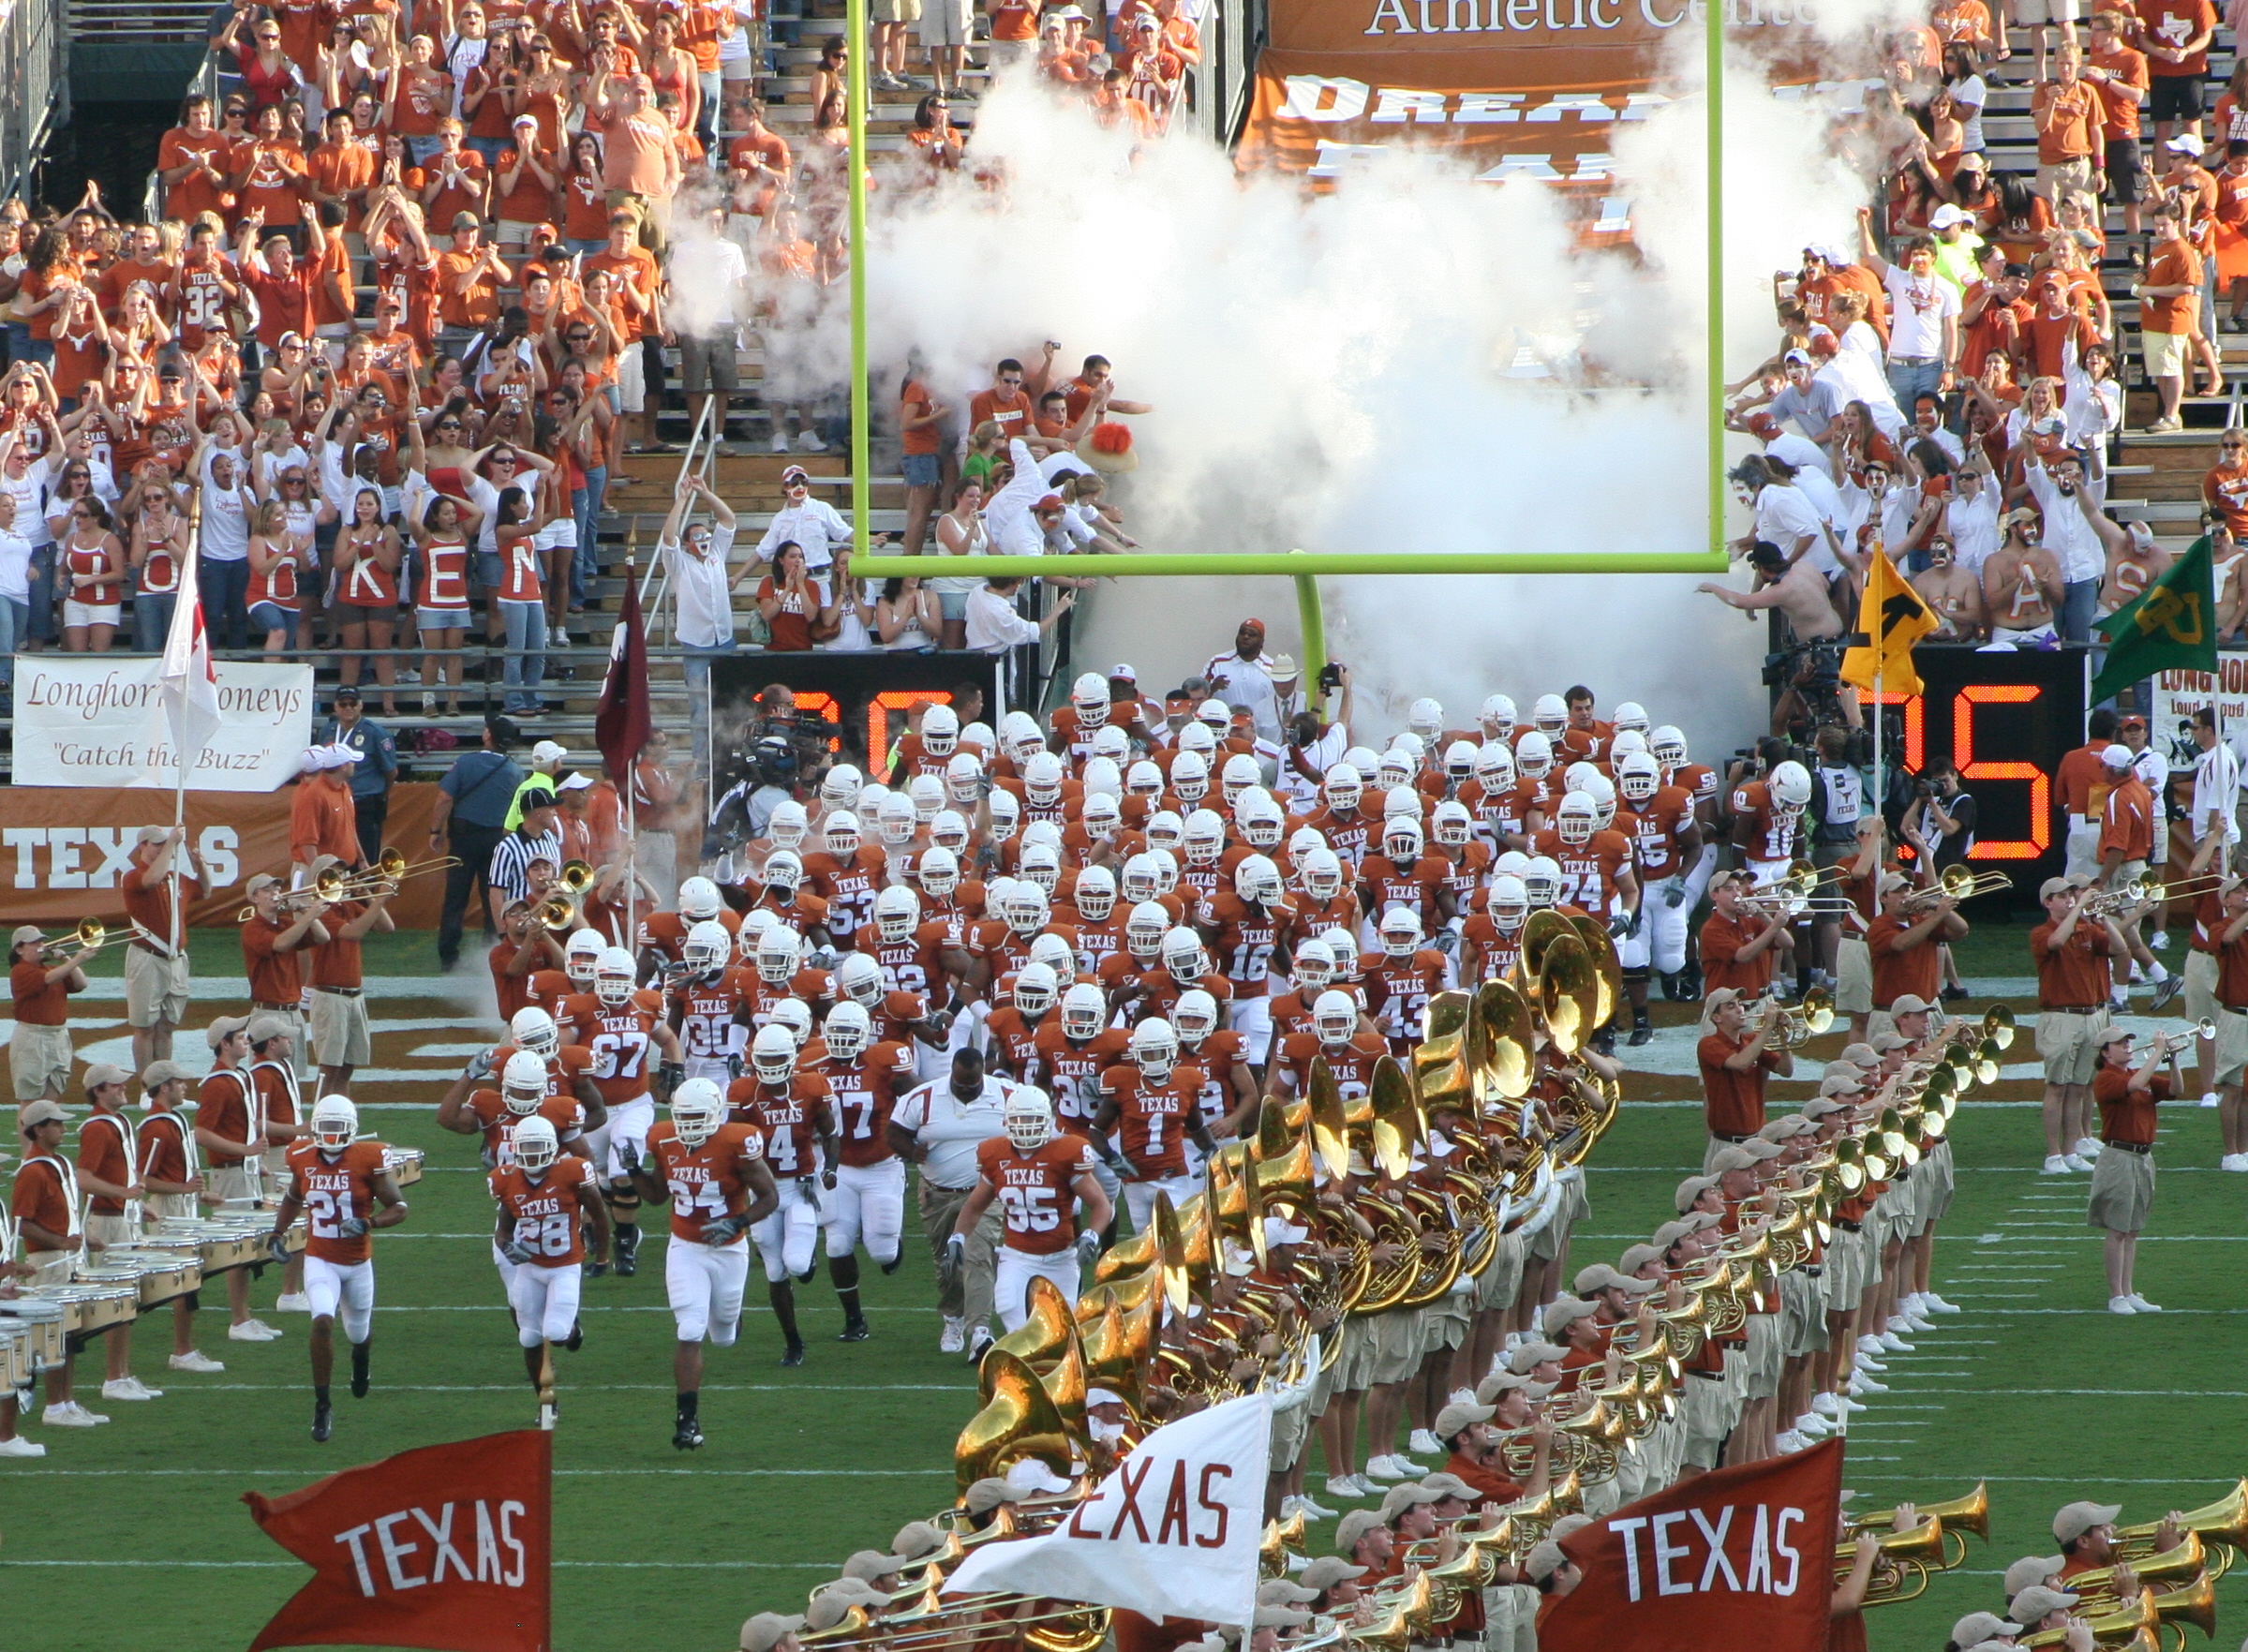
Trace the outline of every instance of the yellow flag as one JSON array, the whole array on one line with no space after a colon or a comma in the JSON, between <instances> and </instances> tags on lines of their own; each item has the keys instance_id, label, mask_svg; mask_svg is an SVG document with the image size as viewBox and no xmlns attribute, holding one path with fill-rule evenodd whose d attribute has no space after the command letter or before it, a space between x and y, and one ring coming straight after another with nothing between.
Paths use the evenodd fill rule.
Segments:
<instances>
[{"instance_id":1,"label":"yellow flag","mask_svg":"<svg viewBox=\"0 0 2248 1652\"><path fill-rule=\"evenodd\" d=\"M1921 693L1923 685L1913 663L1912 650L1916 642L1938 629L1940 622L1927 603L1900 574L1884 551L1876 550L1868 568L1856 631L1851 634L1840 670L1841 680L1863 690L1874 691L1878 673L1881 692Z\"/></svg>"}]
</instances>

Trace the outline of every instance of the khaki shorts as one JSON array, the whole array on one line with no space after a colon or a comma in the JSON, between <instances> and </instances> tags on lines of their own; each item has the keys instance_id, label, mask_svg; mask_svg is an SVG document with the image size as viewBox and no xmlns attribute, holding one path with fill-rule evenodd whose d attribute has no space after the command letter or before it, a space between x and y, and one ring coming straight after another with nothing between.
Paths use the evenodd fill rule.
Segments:
<instances>
[{"instance_id":1,"label":"khaki shorts","mask_svg":"<svg viewBox=\"0 0 2248 1652\"><path fill-rule=\"evenodd\" d=\"M2098 1037L2110 1024L2109 1011L2104 1006L2089 1014L2057 1011L2040 1013L2036 1029L2036 1047L2044 1062L2044 1077L2047 1083L2068 1086L2090 1085L2098 1064ZM2243 1037L2243 1049L2248 1051L2248 1036Z\"/></svg>"},{"instance_id":2,"label":"khaki shorts","mask_svg":"<svg viewBox=\"0 0 2248 1652\"><path fill-rule=\"evenodd\" d=\"M1487 1311L1511 1307L1517 1299L1524 1271L1525 1243L1518 1230L1501 1235L1490 1264L1481 1277L1481 1288L1477 1302L1479 1310Z\"/></svg>"},{"instance_id":3,"label":"khaki shorts","mask_svg":"<svg viewBox=\"0 0 2248 1652\"><path fill-rule=\"evenodd\" d=\"M1466 1340L1470 1319L1466 1304L1470 1299L1463 1295L1449 1294L1422 1310L1424 1317L1420 1342L1422 1359L1439 1350L1457 1349Z\"/></svg>"},{"instance_id":4,"label":"khaki shorts","mask_svg":"<svg viewBox=\"0 0 2248 1652\"><path fill-rule=\"evenodd\" d=\"M1353 1315L1347 1318L1340 1329L1344 1340L1342 1349L1332 1371L1331 1394L1360 1392L1371 1386L1375 1354L1374 1320L1371 1317Z\"/></svg>"},{"instance_id":5,"label":"khaki shorts","mask_svg":"<svg viewBox=\"0 0 2248 1652\"><path fill-rule=\"evenodd\" d=\"M251 1166L246 1162L241 1165L211 1168L205 1171L206 1197L213 1201L249 1200L256 1197L256 1183L253 1179Z\"/></svg>"},{"instance_id":6,"label":"khaki shorts","mask_svg":"<svg viewBox=\"0 0 2248 1652\"><path fill-rule=\"evenodd\" d=\"M8 1049L16 1099L22 1102L67 1094L74 1051L69 1028L18 1021L14 1024Z\"/></svg>"},{"instance_id":7,"label":"khaki shorts","mask_svg":"<svg viewBox=\"0 0 2248 1652\"><path fill-rule=\"evenodd\" d=\"M876 22L894 23L914 23L920 20L922 13L921 0L871 0L871 20Z\"/></svg>"},{"instance_id":8,"label":"khaki shorts","mask_svg":"<svg viewBox=\"0 0 2248 1652\"><path fill-rule=\"evenodd\" d=\"M2186 955L2182 971L2184 1016L2189 1022L2196 1024L2202 1019L2218 1020L2223 1010L2216 997L2218 960L2216 955L2192 948Z\"/></svg>"},{"instance_id":9,"label":"khaki shorts","mask_svg":"<svg viewBox=\"0 0 2248 1652\"><path fill-rule=\"evenodd\" d=\"M2248 1068L2248 1016L2220 1006L2217 1018L2217 1066L2216 1082L2220 1085L2237 1084L2241 1081L2243 1070Z\"/></svg>"},{"instance_id":10,"label":"khaki shorts","mask_svg":"<svg viewBox=\"0 0 2248 1652\"><path fill-rule=\"evenodd\" d=\"M1372 1347L1369 1373L1370 1387L1404 1383L1419 1369L1422 1352L1422 1329L1426 1309L1397 1307L1371 1317Z\"/></svg>"},{"instance_id":11,"label":"khaki shorts","mask_svg":"<svg viewBox=\"0 0 2248 1652\"><path fill-rule=\"evenodd\" d=\"M132 1224L125 1214L110 1214L89 1212L82 1221L85 1237L105 1246L124 1244L135 1237Z\"/></svg>"},{"instance_id":12,"label":"khaki shorts","mask_svg":"<svg viewBox=\"0 0 2248 1652\"><path fill-rule=\"evenodd\" d=\"M1838 978L1835 1001L1836 1014L1845 1017L1869 1014L1872 1009L1873 979L1868 946L1864 939L1846 935L1839 940L1838 950Z\"/></svg>"},{"instance_id":13,"label":"khaki shorts","mask_svg":"<svg viewBox=\"0 0 2248 1652\"><path fill-rule=\"evenodd\" d=\"M1683 1378L1682 1411L1686 1435L1681 1462L1705 1470L1716 1467L1719 1450L1732 1423L1722 1379L1690 1373Z\"/></svg>"},{"instance_id":14,"label":"khaki shorts","mask_svg":"<svg viewBox=\"0 0 2248 1652\"><path fill-rule=\"evenodd\" d=\"M2182 334L2166 334L2141 330L2142 351L2149 377L2157 378L2184 378L2191 346L2190 336Z\"/></svg>"},{"instance_id":15,"label":"khaki shorts","mask_svg":"<svg viewBox=\"0 0 2248 1652\"><path fill-rule=\"evenodd\" d=\"M2094 1162L2087 1218L2088 1226L2121 1234L2137 1234L2145 1228L2154 1196L2155 1168L2151 1153L2144 1153L2109 1144Z\"/></svg>"},{"instance_id":16,"label":"khaki shorts","mask_svg":"<svg viewBox=\"0 0 2248 1652\"><path fill-rule=\"evenodd\" d=\"M973 7L963 0L922 0L919 22L919 41L924 48L964 47L973 39Z\"/></svg>"},{"instance_id":17,"label":"khaki shorts","mask_svg":"<svg viewBox=\"0 0 2248 1652\"><path fill-rule=\"evenodd\" d=\"M371 1064L371 1035L365 996L314 989L311 995L310 1039L313 1059L321 1066L363 1067Z\"/></svg>"},{"instance_id":18,"label":"khaki shorts","mask_svg":"<svg viewBox=\"0 0 2248 1652\"><path fill-rule=\"evenodd\" d=\"M2079 156L2058 163L2040 164L2036 171L2032 191L2050 201L2058 200L2064 193L2085 192L2092 187L2092 163L2089 157Z\"/></svg>"},{"instance_id":19,"label":"khaki shorts","mask_svg":"<svg viewBox=\"0 0 2248 1652\"><path fill-rule=\"evenodd\" d=\"M190 1194L150 1194L144 1201L145 1215L150 1219L169 1219L188 1220L199 1219L201 1215L200 1201Z\"/></svg>"},{"instance_id":20,"label":"khaki shorts","mask_svg":"<svg viewBox=\"0 0 2248 1652\"><path fill-rule=\"evenodd\" d=\"M1273 1411L1270 1434L1270 1464L1272 1472L1279 1473L1293 1467L1302 1452L1310 1432L1311 1411L1307 1404Z\"/></svg>"},{"instance_id":21,"label":"khaki shorts","mask_svg":"<svg viewBox=\"0 0 2248 1652\"><path fill-rule=\"evenodd\" d=\"M1779 1315L1768 1312L1749 1315L1745 1325L1745 1396L1751 1400L1769 1398L1777 1395L1784 1362Z\"/></svg>"},{"instance_id":22,"label":"khaki shorts","mask_svg":"<svg viewBox=\"0 0 2248 1652\"><path fill-rule=\"evenodd\" d=\"M185 953L175 958L162 958L135 943L127 945L124 962L128 1026L144 1029L160 1023L176 1028L183 1024L187 1011L192 985L190 961Z\"/></svg>"},{"instance_id":23,"label":"khaki shorts","mask_svg":"<svg viewBox=\"0 0 2248 1652\"><path fill-rule=\"evenodd\" d=\"M77 1253L64 1251L26 1252L23 1259L33 1270L32 1284L36 1286L52 1286L68 1284L74 1276Z\"/></svg>"}]
</instances>

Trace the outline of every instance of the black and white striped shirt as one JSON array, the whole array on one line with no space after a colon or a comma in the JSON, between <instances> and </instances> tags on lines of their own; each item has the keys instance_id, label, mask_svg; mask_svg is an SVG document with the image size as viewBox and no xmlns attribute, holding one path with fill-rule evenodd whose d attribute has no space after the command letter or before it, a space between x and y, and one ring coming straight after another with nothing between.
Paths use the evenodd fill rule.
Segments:
<instances>
[{"instance_id":1,"label":"black and white striped shirt","mask_svg":"<svg viewBox=\"0 0 2248 1652\"><path fill-rule=\"evenodd\" d=\"M505 836L494 849L488 870L488 880L491 886L500 891L509 902L529 900L528 867L534 860L544 859L558 871L563 857L559 832L551 831L542 836L528 836L520 827Z\"/></svg>"}]
</instances>

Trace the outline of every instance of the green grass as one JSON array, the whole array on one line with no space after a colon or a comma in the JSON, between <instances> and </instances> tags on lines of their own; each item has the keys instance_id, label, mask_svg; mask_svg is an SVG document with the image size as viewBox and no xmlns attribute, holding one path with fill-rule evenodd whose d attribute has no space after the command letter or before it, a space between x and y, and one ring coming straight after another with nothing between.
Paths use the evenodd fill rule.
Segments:
<instances>
[{"instance_id":1,"label":"green grass","mask_svg":"<svg viewBox=\"0 0 2248 1652\"><path fill-rule=\"evenodd\" d=\"M1869 1503L1951 1496L1989 1479L1994 1536L1919 1601L1872 1615L1877 1649L1935 1646L1958 1615L1999 1606L1997 1572L2020 1555L2049 1552L2052 1510L2079 1496L2123 1503L2127 1521L2211 1500L2248 1466L2240 1351L2248 1323L2235 1283L2247 1233L2238 1186L2217 1172L2214 1113L2166 1109L2161 1189L2138 1271L2140 1288L2173 1311L2154 1320L2107 1316L2097 1236L2082 1226L2084 1179L2039 1178L2033 1109L1971 1104L1955 1123L1960 1183L1939 1246L1938 1287L1966 1308L1892 1365L1891 1385L1855 1429L1846 1481ZM251 1525L240 1493L292 1490L325 1472L410 1447L530 1424L534 1414L485 1245L490 1221L470 1142L440 1132L420 1108L366 1115L390 1140L429 1148L433 1170L413 1191L409 1224L379 1239L378 1388L364 1403L341 1398L335 1440L310 1443L302 1317L275 1318L290 1333L275 1345L231 1345L212 1312L201 1345L230 1365L223 1377L182 1377L162 1368L168 1325L160 1315L141 1330L135 1369L168 1393L152 1406L110 1406L113 1424L81 1436L30 1429L52 1448L44 1462L0 1466L0 1647L107 1652L159 1623L167 1644L201 1649L245 1644L306 1574ZM710 1445L691 1458L670 1449L669 1340L659 1247L648 1248L638 1278L588 1284L584 1351L561 1358L563 1421L557 1446L555 1623L559 1652L630 1645L656 1652L717 1652L753 1610L794 1607L847 1555L949 1500L951 1441L974 1407L971 1377L957 1359L938 1356L929 1261L910 1238L907 1266L888 1280L868 1270L872 1342L836 1345L841 1317L824 1279L801 1289L810 1363L783 1372L770 1317L752 1311L736 1349L710 1352L702 1412ZM1692 1108L1629 1106L1593 1164L1593 1215L1574 1243L1573 1262L1610 1258L1665 1217L1674 1183L1701 1154L1700 1117ZM1962 948L1968 973L2026 974L2025 927L1987 926ZM198 935L198 965L215 975L239 955L224 931ZM1626 1086L1634 1100L1690 1096L1690 1081L1635 1077ZM427 936L396 938L368 974L404 973ZM2248 1627L2241 1584L2219 1585L2227 1633ZM2014 1079L1985 1095L2032 1101L2035 1083ZM382 1099L434 1102L415 1087L392 1086Z\"/></svg>"}]
</instances>

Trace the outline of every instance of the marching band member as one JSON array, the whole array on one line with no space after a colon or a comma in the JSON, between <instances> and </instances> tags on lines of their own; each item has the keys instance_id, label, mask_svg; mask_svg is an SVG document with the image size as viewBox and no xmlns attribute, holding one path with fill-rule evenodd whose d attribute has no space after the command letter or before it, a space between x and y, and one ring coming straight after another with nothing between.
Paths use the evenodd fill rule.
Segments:
<instances>
[{"instance_id":1,"label":"marching band member","mask_svg":"<svg viewBox=\"0 0 2248 1652\"><path fill-rule=\"evenodd\" d=\"M1725 986L1751 998L1764 995L1775 978L1785 978L1792 966L1794 943L1784 902L1752 900L1751 876L1745 871L1717 871L1710 880L1709 891L1713 911L1700 930L1697 948L1705 993Z\"/></svg>"},{"instance_id":2,"label":"marching band member","mask_svg":"<svg viewBox=\"0 0 2248 1652\"><path fill-rule=\"evenodd\" d=\"M2151 1210L2156 1184L2151 1153L2157 1133L2156 1104L2175 1098L2182 1088L2177 1062L2181 1046L2157 1035L2135 1068L2132 1058L2132 1034L2112 1026L2099 1035L2100 1065L2092 1079L2092 1096L2100 1110L2103 1151L2093 1168L2087 1224L2105 1230L2104 1252L2111 1314L2131 1315L2162 1311L2133 1287L2136 1246Z\"/></svg>"},{"instance_id":3,"label":"marching band member","mask_svg":"<svg viewBox=\"0 0 2248 1652\"><path fill-rule=\"evenodd\" d=\"M378 882L365 888L364 898L344 899L327 911L320 926L326 936L310 946L309 1032L310 1053L318 1064L320 1093L348 1094L351 1071L372 1062L371 1031L364 991L362 944L369 933L392 933L396 927L389 908L398 890L395 884ZM291 1039L304 1035L305 1028L291 1028Z\"/></svg>"},{"instance_id":4,"label":"marching band member","mask_svg":"<svg viewBox=\"0 0 2248 1652\"><path fill-rule=\"evenodd\" d=\"M651 1203L670 1205L670 1232L665 1259L666 1294L675 1320L675 1450L695 1450L705 1442L698 1418L704 1340L727 1348L736 1340L748 1273L750 1232L777 1213L779 1196L756 1125L728 1120L725 1099L712 1079L684 1079L670 1094L668 1120L649 1129L645 1156L627 1144L628 1167L641 1195Z\"/></svg>"},{"instance_id":5,"label":"marching band member","mask_svg":"<svg viewBox=\"0 0 2248 1652\"><path fill-rule=\"evenodd\" d=\"M74 1167L61 1153L69 1116L54 1100L36 1099L19 1114L19 1131L27 1146L11 1191L10 1211L33 1285L66 1285L72 1278L81 1254L99 1252L102 1243L82 1230L81 1194ZM109 1422L109 1416L88 1410L73 1397L76 1350L66 1344L65 1360L45 1373L46 1402L40 1421L51 1426L93 1427Z\"/></svg>"},{"instance_id":6,"label":"marching band member","mask_svg":"<svg viewBox=\"0 0 2248 1652\"><path fill-rule=\"evenodd\" d=\"M286 1149L304 1133L300 1123L301 1096L293 1056L290 1023L268 1011L255 1012L243 1034L249 1047L245 1066L267 1145L260 1155L260 1188L270 1190L287 1184ZM291 1257L283 1272L283 1289L275 1305L278 1312L305 1312L308 1304L303 1291L303 1258L301 1253Z\"/></svg>"},{"instance_id":7,"label":"marching band member","mask_svg":"<svg viewBox=\"0 0 2248 1652\"><path fill-rule=\"evenodd\" d=\"M1093 1147L1083 1137L1056 1132L1051 1102L1039 1091L1022 1085L1005 1099L1005 1135L980 1142L976 1152L978 1183L963 1204L947 1243L947 1268L961 1269L970 1234L994 1201L1001 1207L1005 1237L994 1269L994 1305L1004 1332L1017 1330L1028 1316L1027 1294L1032 1277L1047 1277L1074 1303L1082 1270L1099 1256L1100 1235L1111 1216L1109 1198L1095 1175Z\"/></svg>"},{"instance_id":8,"label":"marching band member","mask_svg":"<svg viewBox=\"0 0 2248 1652\"><path fill-rule=\"evenodd\" d=\"M1794 1061L1790 1049L1773 1044L1785 1015L1777 1000L1765 999L1752 1027L1747 1001L1733 988L1716 988L1705 997L1697 1055L1704 1092L1707 1139L1703 1167L1707 1173L1719 1153L1753 1136L1764 1126L1766 1076L1793 1077Z\"/></svg>"},{"instance_id":9,"label":"marching band member","mask_svg":"<svg viewBox=\"0 0 2248 1652\"><path fill-rule=\"evenodd\" d=\"M2039 888L2047 921L2030 931L2030 948L2038 975L2039 1017L2036 1044L2045 1066L2044 1119L2046 1175L2089 1170L2100 1149L2090 1139L2092 1079L2099 1064L2098 1040L2108 1024L2111 960L2127 953L2122 938L2112 921L2087 911L2087 891L2068 877L2051 877ZM2248 900L2240 909L2248 915Z\"/></svg>"},{"instance_id":10,"label":"marching band member","mask_svg":"<svg viewBox=\"0 0 2248 1652\"><path fill-rule=\"evenodd\" d=\"M313 1105L310 1139L289 1149L291 1181L276 1211L268 1245L277 1260L287 1255L286 1234L301 1213L307 1217L305 1284L313 1318L309 1344L314 1391L313 1440L325 1443L333 1431L330 1392L335 1322L340 1314L350 1352L350 1392L363 1398L369 1390L374 1280L370 1232L404 1222L409 1209L389 1170L382 1142L359 1139L357 1109L347 1097L326 1095Z\"/></svg>"},{"instance_id":11,"label":"marching band member","mask_svg":"<svg viewBox=\"0 0 2248 1652\"><path fill-rule=\"evenodd\" d=\"M498 1208L494 1243L514 1267L509 1297L529 1379L545 1404L552 1405L551 1349L558 1342L573 1351L582 1344L578 1312L586 1257L601 1261L611 1240L607 1209L588 1160L561 1153L552 1123L533 1114L514 1129L513 1160L488 1173L487 1187ZM354 1346L355 1380L360 1353Z\"/></svg>"},{"instance_id":12,"label":"marching band member","mask_svg":"<svg viewBox=\"0 0 2248 1652\"><path fill-rule=\"evenodd\" d=\"M306 890L290 891L274 875L261 873L249 879L245 887L254 913L241 928L241 941L253 1010L268 1011L290 1019L299 1079L311 1077L300 1003L303 996L302 953L331 939L323 921L329 905Z\"/></svg>"},{"instance_id":13,"label":"marching band member","mask_svg":"<svg viewBox=\"0 0 2248 1652\"><path fill-rule=\"evenodd\" d=\"M1879 881L1878 913L1868 928L1867 945L1872 975L1872 1013L1868 1021L1871 1035L1896 1030L1898 1001L1908 998L1918 1000L1923 1010L1939 1002L1943 984L1940 945L1963 939L1969 927L1957 911L1957 900L1934 889L1916 889L1901 874L1888 873Z\"/></svg>"},{"instance_id":14,"label":"marching band member","mask_svg":"<svg viewBox=\"0 0 2248 1652\"><path fill-rule=\"evenodd\" d=\"M15 1021L7 1048L18 1103L44 1099L59 1102L70 1081L73 1052L68 1027L67 996L87 990L83 964L94 949L82 946L51 962L46 955L51 948L37 925L23 925L12 933L10 982Z\"/></svg>"},{"instance_id":15,"label":"marching band member","mask_svg":"<svg viewBox=\"0 0 2248 1652\"><path fill-rule=\"evenodd\" d=\"M137 1174L142 1188L145 1214L156 1219L191 1219L199 1216L204 1185L194 1129L177 1110L195 1079L186 1067L162 1059L143 1067L141 1077L147 1113L136 1131ZM194 1346L193 1323L200 1294L191 1292L173 1301L173 1350L169 1362L172 1370L206 1374L224 1372L224 1364L202 1354Z\"/></svg>"},{"instance_id":16,"label":"marching band member","mask_svg":"<svg viewBox=\"0 0 2248 1652\"><path fill-rule=\"evenodd\" d=\"M184 1021L193 989L184 920L175 919L172 875L175 871L187 899L205 899L212 892L204 870L186 847L184 826L150 826L140 827L129 870L119 879L122 900L134 930L125 955L127 1021L132 1030L135 1070L171 1057L173 1033Z\"/></svg>"},{"instance_id":17,"label":"marching band member","mask_svg":"<svg viewBox=\"0 0 2248 1652\"><path fill-rule=\"evenodd\" d=\"M144 1191L139 1181L137 1145L132 1123L122 1111L128 1074L111 1064L97 1064L88 1068L83 1080L92 1110L80 1124L75 1173L85 1202L82 1221L86 1240L103 1248L126 1245L138 1236ZM131 1322L112 1328L104 1336L107 1368L102 1398L112 1401L142 1401L161 1397L161 1391L145 1388L130 1372Z\"/></svg>"},{"instance_id":18,"label":"marching band member","mask_svg":"<svg viewBox=\"0 0 2248 1652\"><path fill-rule=\"evenodd\" d=\"M249 1017L216 1018L205 1031L213 1063L200 1088L193 1128L198 1148L209 1168L207 1198L239 1208L262 1204L265 1195L264 1153L270 1148L287 1149L295 1139L294 1125L279 1126L269 1135L261 1097L247 1066ZM248 1269L234 1268L226 1272L231 1340L252 1342L275 1340L283 1333L251 1316Z\"/></svg>"}]
</instances>

